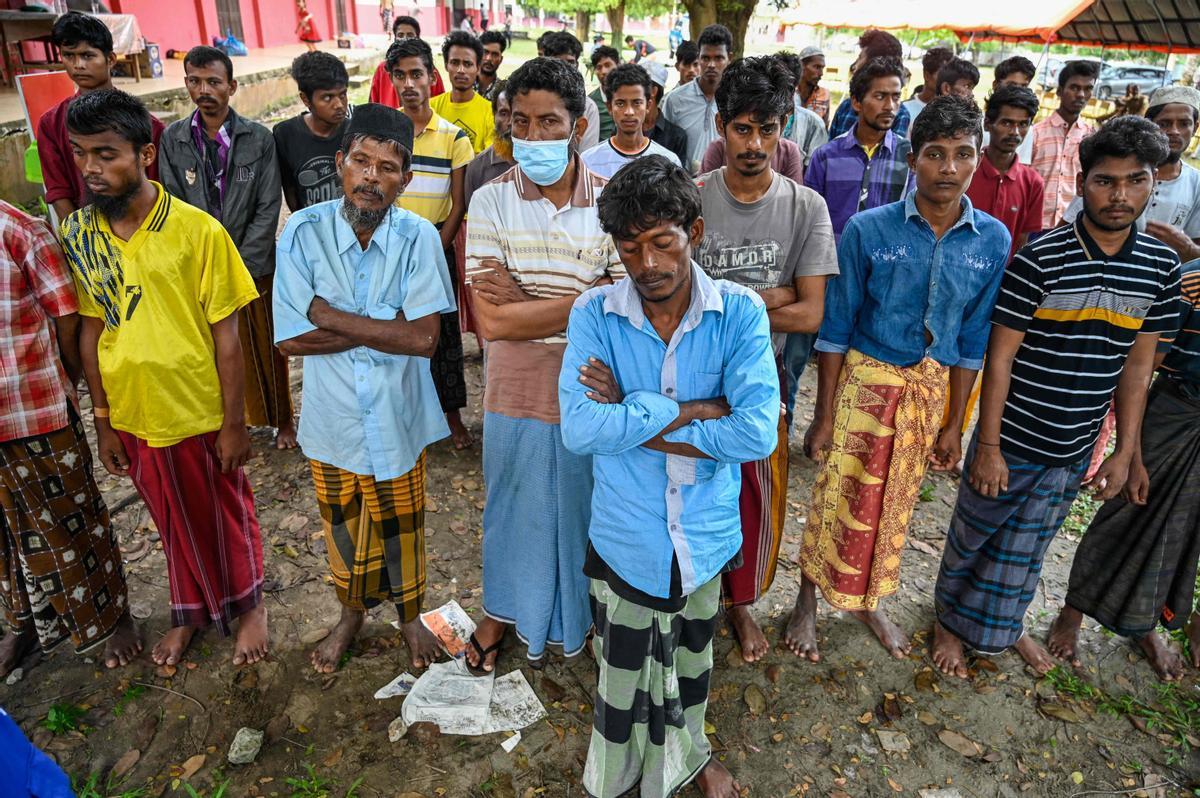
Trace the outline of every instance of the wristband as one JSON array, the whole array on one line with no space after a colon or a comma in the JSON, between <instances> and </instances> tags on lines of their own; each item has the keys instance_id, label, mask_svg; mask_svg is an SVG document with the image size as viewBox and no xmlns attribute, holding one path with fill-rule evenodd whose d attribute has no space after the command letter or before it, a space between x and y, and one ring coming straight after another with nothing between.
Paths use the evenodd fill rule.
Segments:
<instances>
[{"instance_id":1,"label":"wristband","mask_svg":"<svg viewBox=\"0 0 1200 798\"><path fill-rule=\"evenodd\" d=\"M977 441L978 446L979 445L999 448L1000 444L998 443L991 443L987 442Z\"/></svg>"},{"instance_id":2,"label":"wristband","mask_svg":"<svg viewBox=\"0 0 1200 798\"><path fill-rule=\"evenodd\" d=\"M105 407L103 408L97 407L92 408L92 414L94 418L109 418L110 415L109 408Z\"/></svg>"}]
</instances>

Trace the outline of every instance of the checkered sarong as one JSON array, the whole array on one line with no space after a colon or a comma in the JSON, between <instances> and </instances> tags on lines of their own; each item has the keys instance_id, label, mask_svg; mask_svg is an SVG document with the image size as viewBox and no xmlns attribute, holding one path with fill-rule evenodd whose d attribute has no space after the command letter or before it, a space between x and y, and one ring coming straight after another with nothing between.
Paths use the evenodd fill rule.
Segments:
<instances>
[{"instance_id":1,"label":"checkered sarong","mask_svg":"<svg viewBox=\"0 0 1200 798\"><path fill-rule=\"evenodd\" d=\"M33 625L42 648L48 651L69 637L80 654L97 647L111 635L128 604L119 548L103 500L92 476L92 459L80 419L71 409L69 425L51 433L0 443L0 588L0 597L9 629L16 634Z\"/></svg>"}]
</instances>

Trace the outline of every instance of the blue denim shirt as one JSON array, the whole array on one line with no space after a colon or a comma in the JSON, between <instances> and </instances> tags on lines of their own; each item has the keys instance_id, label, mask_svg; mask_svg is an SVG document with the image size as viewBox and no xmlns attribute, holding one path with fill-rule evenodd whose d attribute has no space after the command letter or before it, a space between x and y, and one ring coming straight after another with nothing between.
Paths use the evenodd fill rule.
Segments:
<instances>
[{"instance_id":1,"label":"blue denim shirt","mask_svg":"<svg viewBox=\"0 0 1200 798\"><path fill-rule=\"evenodd\" d=\"M780 412L779 387L765 305L755 293L727 281L714 281L692 263L692 304L669 342L663 342L645 316L640 298L630 278L585 292L576 302L570 316L559 388L562 437L567 450L593 456L594 485L589 539L601 558L629 585L653 596L669 597L673 558L678 560L684 596L709 582L741 548L740 463L768 457L776 447ZM666 435L667 442L690 444L713 459L670 455L641 446L679 417L679 403L725 396L733 412L722 419L694 422ZM577 369L593 356L610 366L625 396L621 404L601 404L587 397Z\"/></svg>"},{"instance_id":2,"label":"blue denim shirt","mask_svg":"<svg viewBox=\"0 0 1200 798\"><path fill-rule=\"evenodd\" d=\"M914 191L903 200L856 214L848 223L838 244L840 275L828 282L824 318L815 347L822 352L844 353L853 348L873 358L902 367L912 366L929 356L942 365L976 370L981 369L990 331L990 319L1007 261L1011 237L1001 222L978 210L963 196L961 218L938 240L916 207ZM926 329L933 341L926 345Z\"/></svg>"},{"instance_id":3,"label":"blue denim shirt","mask_svg":"<svg viewBox=\"0 0 1200 798\"><path fill-rule=\"evenodd\" d=\"M308 308L318 295L336 309L375 319L394 320L401 312L408 321L455 310L453 291L438 234L431 223L408 211L393 206L375 231L365 251L340 211L341 198L314 205L292 214L278 242L273 304L276 344L316 329L308 318ZM304 357L303 400L297 439L308 458L383 481L396 478L410 471L426 446L449 435L426 357L387 354L360 345L342 352Z\"/></svg>"}]
</instances>

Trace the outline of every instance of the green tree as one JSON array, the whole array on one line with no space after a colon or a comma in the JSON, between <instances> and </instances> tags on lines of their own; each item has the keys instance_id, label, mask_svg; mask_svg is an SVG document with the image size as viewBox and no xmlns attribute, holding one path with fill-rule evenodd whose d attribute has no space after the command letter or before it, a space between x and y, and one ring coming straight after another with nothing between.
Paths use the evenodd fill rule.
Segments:
<instances>
[{"instance_id":1,"label":"green tree","mask_svg":"<svg viewBox=\"0 0 1200 798\"><path fill-rule=\"evenodd\" d=\"M646 19L668 14L673 10L674 4L671 0L609 0L609 5L604 9L611 32L611 44L619 50L624 50L624 35L623 25L626 18L637 19Z\"/></svg>"},{"instance_id":2,"label":"green tree","mask_svg":"<svg viewBox=\"0 0 1200 798\"><path fill-rule=\"evenodd\" d=\"M695 41L706 26L719 22L729 28L733 36L734 50L731 57L736 58L743 54L747 29L758 0L681 0L690 15L690 39Z\"/></svg>"}]
</instances>

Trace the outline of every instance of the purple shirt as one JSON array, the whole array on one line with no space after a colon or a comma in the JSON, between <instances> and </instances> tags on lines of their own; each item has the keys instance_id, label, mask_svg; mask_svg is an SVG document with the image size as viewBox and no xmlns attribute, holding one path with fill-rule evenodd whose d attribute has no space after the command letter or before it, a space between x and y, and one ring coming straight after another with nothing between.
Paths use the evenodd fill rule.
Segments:
<instances>
[{"instance_id":1,"label":"purple shirt","mask_svg":"<svg viewBox=\"0 0 1200 798\"><path fill-rule=\"evenodd\" d=\"M191 123L193 138L205 173L202 177L205 182L205 194L209 201L209 213L220 221L222 217L223 201L227 181L226 176L229 151L232 143L231 133L234 117L231 108L226 122L219 129L216 140L208 139L198 110L193 113Z\"/></svg>"},{"instance_id":2,"label":"purple shirt","mask_svg":"<svg viewBox=\"0 0 1200 798\"><path fill-rule=\"evenodd\" d=\"M824 197L831 217L835 238L839 238L850 218L859 211L882 206L903 199L912 185L912 176L906 160L911 147L908 141L889 130L870 160L857 140L852 129L815 150L805 174L805 184Z\"/></svg>"}]
</instances>

